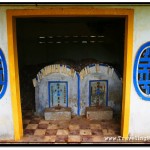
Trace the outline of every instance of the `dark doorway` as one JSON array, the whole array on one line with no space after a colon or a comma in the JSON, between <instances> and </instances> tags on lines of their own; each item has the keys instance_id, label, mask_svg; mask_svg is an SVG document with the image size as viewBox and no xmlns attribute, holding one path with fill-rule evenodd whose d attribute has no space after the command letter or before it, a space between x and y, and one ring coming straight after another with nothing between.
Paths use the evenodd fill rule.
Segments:
<instances>
[{"instance_id":1,"label":"dark doorway","mask_svg":"<svg viewBox=\"0 0 150 150\"><path fill-rule=\"evenodd\" d=\"M16 18L17 34L17 43L19 67L20 79L21 98L22 104L22 109L27 109L34 110L35 105L34 102L34 88L32 84L32 80L36 75L40 69L47 65L49 65L58 62L62 63L66 62L72 64L76 67L76 70L80 70L87 63L95 62L96 61L109 64L116 68L120 74L120 76L123 76L124 47L125 20L124 18L116 18L93 17L49 17L41 18Z\"/></svg>"}]
</instances>

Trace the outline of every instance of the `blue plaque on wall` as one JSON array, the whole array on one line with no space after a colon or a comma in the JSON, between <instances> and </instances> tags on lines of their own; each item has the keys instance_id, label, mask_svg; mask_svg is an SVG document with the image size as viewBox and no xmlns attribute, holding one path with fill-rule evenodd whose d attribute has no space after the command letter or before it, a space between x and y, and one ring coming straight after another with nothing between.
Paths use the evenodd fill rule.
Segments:
<instances>
[{"instance_id":1,"label":"blue plaque on wall","mask_svg":"<svg viewBox=\"0 0 150 150\"><path fill-rule=\"evenodd\" d=\"M107 106L108 104L108 81L106 80L90 80L89 83L89 106Z\"/></svg>"},{"instance_id":2,"label":"blue plaque on wall","mask_svg":"<svg viewBox=\"0 0 150 150\"><path fill-rule=\"evenodd\" d=\"M64 107L68 107L68 82L64 81L49 81L48 90L49 90L48 94L49 92L49 107L57 107L59 106Z\"/></svg>"},{"instance_id":3,"label":"blue plaque on wall","mask_svg":"<svg viewBox=\"0 0 150 150\"><path fill-rule=\"evenodd\" d=\"M3 53L1 49L0 50L0 99L3 97L6 91L7 87L7 69L6 60Z\"/></svg>"},{"instance_id":4,"label":"blue plaque on wall","mask_svg":"<svg viewBox=\"0 0 150 150\"><path fill-rule=\"evenodd\" d=\"M136 56L134 64L134 69L133 78L134 84L136 91L140 97L144 100L150 101L150 42L146 42L148 43L143 44L139 49Z\"/></svg>"}]
</instances>

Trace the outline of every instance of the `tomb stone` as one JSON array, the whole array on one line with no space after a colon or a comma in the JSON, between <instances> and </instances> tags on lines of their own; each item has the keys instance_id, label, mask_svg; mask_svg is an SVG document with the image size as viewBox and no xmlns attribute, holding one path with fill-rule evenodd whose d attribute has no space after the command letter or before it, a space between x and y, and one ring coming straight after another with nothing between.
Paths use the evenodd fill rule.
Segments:
<instances>
[{"instance_id":1,"label":"tomb stone","mask_svg":"<svg viewBox=\"0 0 150 150\"><path fill-rule=\"evenodd\" d=\"M86 118L90 120L111 120L113 117L113 111L111 107L86 107Z\"/></svg>"},{"instance_id":2,"label":"tomb stone","mask_svg":"<svg viewBox=\"0 0 150 150\"><path fill-rule=\"evenodd\" d=\"M60 107L56 108L58 107L54 107L52 108L46 108L44 112L45 121L46 120L70 120L71 118L71 108L67 107L66 108L64 107L58 108Z\"/></svg>"}]
</instances>

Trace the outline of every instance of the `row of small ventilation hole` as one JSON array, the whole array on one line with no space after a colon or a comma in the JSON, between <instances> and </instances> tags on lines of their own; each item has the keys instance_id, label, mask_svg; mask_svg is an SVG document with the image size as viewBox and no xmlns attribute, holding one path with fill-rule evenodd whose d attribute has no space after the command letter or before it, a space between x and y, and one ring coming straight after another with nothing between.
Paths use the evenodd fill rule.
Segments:
<instances>
[{"instance_id":1,"label":"row of small ventilation hole","mask_svg":"<svg viewBox=\"0 0 150 150\"><path fill-rule=\"evenodd\" d=\"M89 38L87 37L92 38L104 38L104 35L99 35L95 36L97 35L85 36L81 36L77 35L71 36L67 35L63 36L58 35L56 36L46 36L48 37L44 36L40 36L37 38L41 39L50 38L51 39L56 37L57 38L73 38L71 37L76 38Z\"/></svg>"},{"instance_id":2,"label":"row of small ventilation hole","mask_svg":"<svg viewBox=\"0 0 150 150\"><path fill-rule=\"evenodd\" d=\"M66 43L66 44L71 42L69 41L62 41L64 42L60 41L55 41L57 42L51 41L45 42L39 41L39 44L43 44L47 43L51 44L56 43L57 44ZM92 43L101 43L105 41L81 41L82 45L83 44ZM72 41L72 43L79 43L80 41Z\"/></svg>"},{"instance_id":3,"label":"row of small ventilation hole","mask_svg":"<svg viewBox=\"0 0 150 150\"><path fill-rule=\"evenodd\" d=\"M52 39L56 37L57 38L102 38L105 36L101 35L97 35L99 36L94 35L88 36L77 36L79 35L71 36L67 35L63 36L57 35L59 36L48 36L49 39ZM93 41L82 40L84 41L70 41L73 43L79 43L79 42L83 44L92 43L101 43L105 41L100 40L102 41L97 41L91 40ZM51 44L55 43L56 44L66 43L66 44L71 42L69 41L55 41L57 42L51 41L46 42L44 41L39 41L39 44L43 44L47 43ZM48 37L42 36L40 36L39 39L44 40Z\"/></svg>"}]
</instances>

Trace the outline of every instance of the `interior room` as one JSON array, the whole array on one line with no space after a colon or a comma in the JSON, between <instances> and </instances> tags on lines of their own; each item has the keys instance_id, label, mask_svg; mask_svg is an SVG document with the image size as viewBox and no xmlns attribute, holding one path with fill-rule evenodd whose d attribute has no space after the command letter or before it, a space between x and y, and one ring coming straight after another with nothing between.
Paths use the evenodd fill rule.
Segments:
<instances>
[{"instance_id":1,"label":"interior room","mask_svg":"<svg viewBox=\"0 0 150 150\"><path fill-rule=\"evenodd\" d=\"M104 136L105 135L120 135L121 108L122 102L122 85L124 58L125 23L125 18L117 17L37 17L33 17L29 18L17 18L16 21L17 46L20 84L21 104L23 117L24 132L24 136L29 136L33 138L27 140L41 140L43 135L44 137L51 136L51 142L69 142L68 135L81 135L81 139L77 139L77 142L91 142L91 136L96 135ZM63 107L64 112L51 116L50 112L45 112L46 108L56 109L57 113L61 108ZM66 131L61 133L59 138L54 138L60 129ZM42 75L42 77L39 77L39 73L42 69L46 70ZM94 113L98 114L97 118L94 118ZM65 120L57 120L61 116ZM96 95L92 95L96 90ZM106 109L102 107L110 107ZM66 117L69 113L70 117ZM67 70L70 74L68 76ZM108 112L106 115L104 111ZM56 96L53 95L57 92Z\"/></svg>"}]
</instances>

